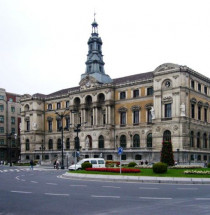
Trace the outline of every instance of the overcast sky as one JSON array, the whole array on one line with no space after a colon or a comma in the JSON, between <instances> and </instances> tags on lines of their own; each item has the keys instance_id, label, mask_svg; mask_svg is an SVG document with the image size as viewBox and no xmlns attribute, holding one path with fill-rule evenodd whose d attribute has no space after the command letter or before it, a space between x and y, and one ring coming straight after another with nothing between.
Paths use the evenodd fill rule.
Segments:
<instances>
[{"instance_id":1,"label":"overcast sky","mask_svg":"<svg viewBox=\"0 0 210 215\"><path fill-rule=\"evenodd\" d=\"M7 92L22 94L30 94L39 93L48 94L63 89L78 86L81 76L85 71L85 63L88 51L87 42L91 34L91 24L94 18L94 9L98 24L99 34L103 42L102 50L104 55L105 71L111 78L115 78L152 71L162 63L174 63L187 66L204 75L210 77L210 0L204 0L91 0L64 0L60 1L48 0L0 0L0 88L5 88Z\"/></svg>"}]
</instances>

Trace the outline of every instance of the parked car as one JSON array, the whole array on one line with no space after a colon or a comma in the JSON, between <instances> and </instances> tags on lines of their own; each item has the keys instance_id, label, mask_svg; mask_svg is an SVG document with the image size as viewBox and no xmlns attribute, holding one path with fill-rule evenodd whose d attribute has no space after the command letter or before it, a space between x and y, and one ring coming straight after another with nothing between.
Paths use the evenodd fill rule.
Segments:
<instances>
[{"instance_id":1,"label":"parked car","mask_svg":"<svg viewBox=\"0 0 210 215\"><path fill-rule=\"evenodd\" d=\"M101 168L105 167L105 160L102 158L85 158L87 159L83 159L77 163L70 166L69 167L68 169L71 170L81 170L82 168L81 164L82 165L85 162L90 162L92 164L92 168L98 168L102 167Z\"/></svg>"}]
</instances>

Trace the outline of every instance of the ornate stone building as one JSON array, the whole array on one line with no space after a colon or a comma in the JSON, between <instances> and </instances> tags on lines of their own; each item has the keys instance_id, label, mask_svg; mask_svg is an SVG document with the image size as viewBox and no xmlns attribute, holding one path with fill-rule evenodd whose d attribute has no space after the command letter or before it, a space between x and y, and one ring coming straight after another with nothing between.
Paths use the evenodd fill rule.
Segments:
<instances>
[{"instance_id":1,"label":"ornate stone building","mask_svg":"<svg viewBox=\"0 0 210 215\"><path fill-rule=\"evenodd\" d=\"M146 160L150 162L160 161L160 152L163 140L168 140L172 142L174 152L175 160L182 162L202 162L205 160L210 160L210 120L209 111L210 79L198 73L187 67L169 63L163 64L158 67L152 72L143 73L112 79L105 73L102 51L102 41L98 34L98 24L94 21L92 24L92 34L88 41L88 52L85 73L81 75L81 80L78 87L61 90L48 95L37 94L33 95L24 95L21 100L21 115L22 119L21 128L21 157L23 161L31 159L43 160L46 162L52 162L56 157L60 158L62 149L62 129L63 131L63 148L65 161L73 159L72 154L78 146L80 153L80 157L96 157L101 156L108 160L118 160L117 148L121 145L124 149L122 159L124 162ZM79 128L80 132L75 132L75 127Z\"/></svg>"},{"instance_id":2,"label":"ornate stone building","mask_svg":"<svg viewBox=\"0 0 210 215\"><path fill-rule=\"evenodd\" d=\"M19 101L21 96L17 94L6 92L6 90L2 88L0 88L0 161L9 162L17 162L20 158L20 138L19 140L20 134L19 128L20 120L20 105Z\"/></svg>"}]
</instances>

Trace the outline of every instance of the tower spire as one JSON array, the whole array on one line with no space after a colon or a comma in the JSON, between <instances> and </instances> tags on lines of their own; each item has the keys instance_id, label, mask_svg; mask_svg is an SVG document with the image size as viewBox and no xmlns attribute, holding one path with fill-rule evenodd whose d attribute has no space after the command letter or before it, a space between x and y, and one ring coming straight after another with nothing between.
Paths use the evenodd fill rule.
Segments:
<instances>
[{"instance_id":1,"label":"tower spire","mask_svg":"<svg viewBox=\"0 0 210 215\"><path fill-rule=\"evenodd\" d=\"M89 75L96 79L98 83L108 83L112 82L112 80L109 76L105 74L104 68L104 64L102 52L102 41L100 37L98 37L98 25L95 18L96 13L94 11L94 20L92 24L92 31L91 36L88 41L88 47L89 47L86 64L86 71L85 73L81 75L81 81Z\"/></svg>"}]
</instances>

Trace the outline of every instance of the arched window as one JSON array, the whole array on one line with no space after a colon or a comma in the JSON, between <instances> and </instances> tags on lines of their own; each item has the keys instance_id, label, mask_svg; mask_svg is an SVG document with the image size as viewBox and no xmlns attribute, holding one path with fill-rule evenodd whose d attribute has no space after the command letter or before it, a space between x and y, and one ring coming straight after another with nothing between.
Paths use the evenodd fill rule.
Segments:
<instances>
[{"instance_id":1,"label":"arched window","mask_svg":"<svg viewBox=\"0 0 210 215\"><path fill-rule=\"evenodd\" d=\"M200 132L198 132L197 135L197 148L200 148Z\"/></svg>"},{"instance_id":2,"label":"arched window","mask_svg":"<svg viewBox=\"0 0 210 215\"><path fill-rule=\"evenodd\" d=\"M124 148L126 148L126 136L125 135L121 135L120 140L120 146Z\"/></svg>"},{"instance_id":3,"label":"arched window","mask_svg":"<svg viewBox=\"0 0 210 215\"><path fill-rule=\"evenodd\" d=\"M167 142L171 141L171 132L169 130L165 130L167 131L164 131L163 138L163 142Z\"/></svg>"},{"instance_id":4,"label":"arched window","mask_svg":"<svg viewBox=\"0 0 210 215\"><path fill-rule=\"evenodd\" d=\"M30 144L29 139L26 139L26 151L29 151L30 149Z\"/></svg>"},{"instance_id":5,"label":"arched window","mask_svg":"<svg viewBox=\"0 0 210 215\"><path fill-rule=\"evenodd\" d=\"M133 147L140 147L140 136L137 134L136 133L133 137Z\"/></svg>"},{"instance_id":6,"label":"arched window","mask_svg":"<svg viewBox=\"0 0 210 215\"><path fill-rule=\"evenodd\" d=\"M51 139L49 139L48 146L49 150L52 150L53 148L53 140Z\"/></svg>"},{"instance_id":7,"label":"arched window","mask_svg":"<svg viewBox=\"0 0 210 215\"><path fill-rule=\"evenodd\" d=\"M100 134L98 141L98 148L104 148L104 137L101 135Z\"/></svg>"},{"instance_id":8,"label":"arched window","mask_svg":"<svg viewBox=\"0 0 210 215\"><path fill-rule=\"evenodd\" d=\"M66 143L66 149L70 149L70 138L67 138Z\"/></svg>"},{"instance_id":9,"label":"arched window","mask_svg":"<svg viewBox=\"0 0 210 215\"><path fill-rule=\"evenodd\" d=\"M61 141L60 137L57 141L57 149L60 150L61 150Z\"/></svg>"},{"instance_id":10,"label":"arched window","mask_svg":"<svg viewBox=\"0 0 210 215\"><path fill-rule=\"evenodd\" d=\"M190 147L194 147L194 133L195 132L191 131L190 136Z\"/></svg>"},{"instance_id":11,"label":"arched window","mask_svg":"<svg viewBox=\"0 0 210 215\"><path fill-rule=\"evenodd\" d=\"M149 133L147 136L147 147L150 148L152 147L152 133Z\"/></svg>"},{"instance_id":12,"label":"arched window","mask_svg":"<svg viewBox=\"0 0 210 215\"><path fill-rule=\"evenodd\" d=\"M203 135L203 148L207 148L207 134L205 132Z\"/></svg>"}]
</instances>

